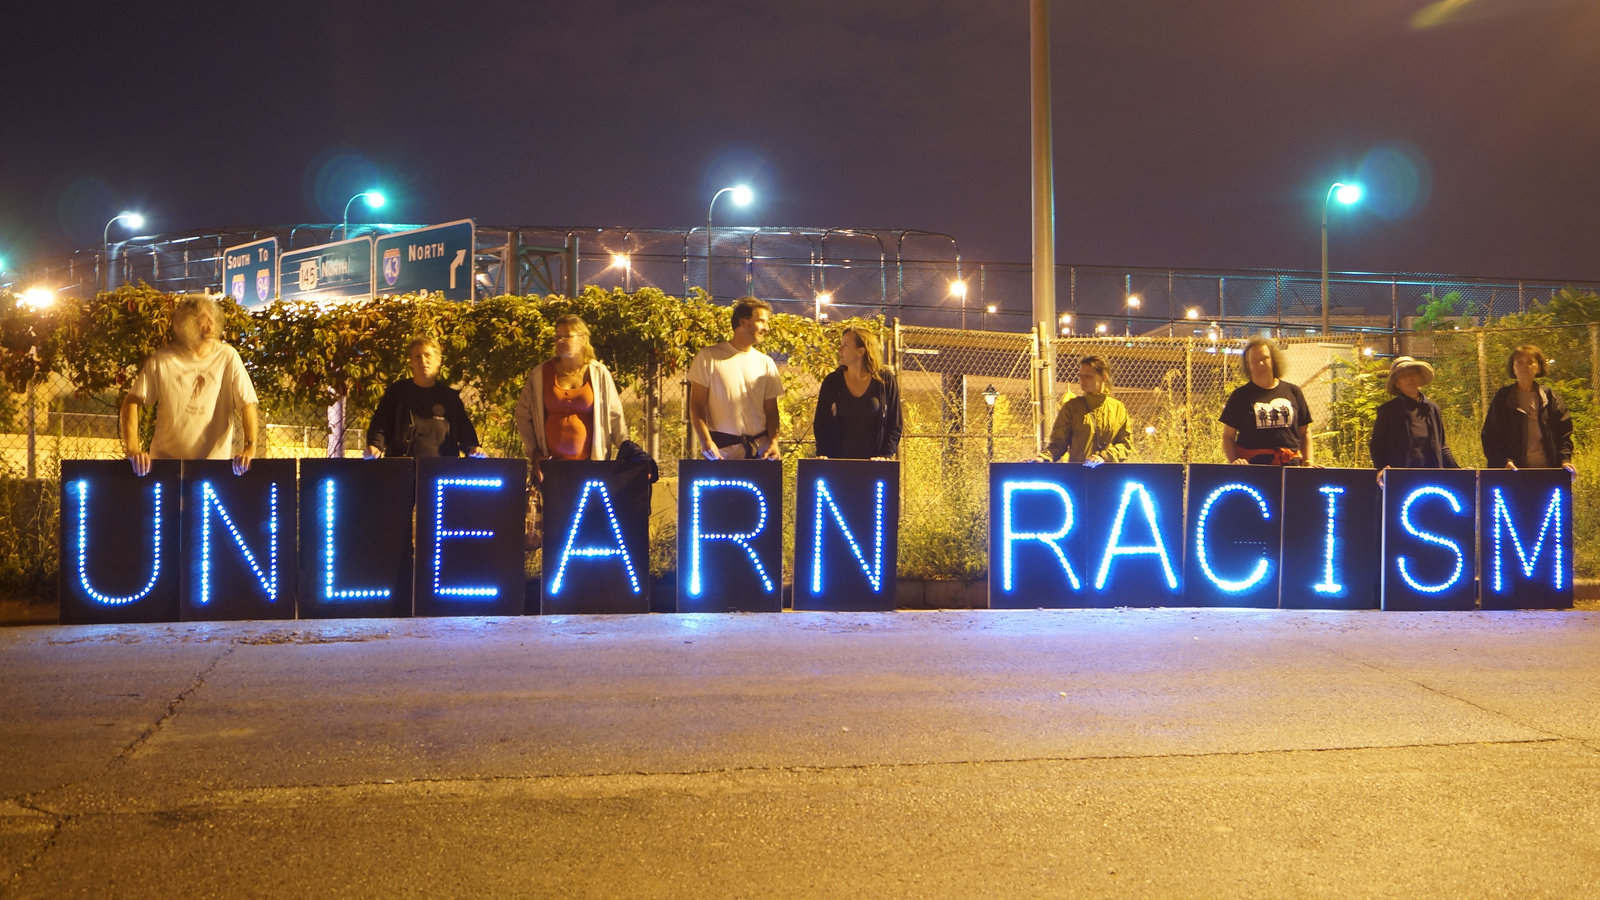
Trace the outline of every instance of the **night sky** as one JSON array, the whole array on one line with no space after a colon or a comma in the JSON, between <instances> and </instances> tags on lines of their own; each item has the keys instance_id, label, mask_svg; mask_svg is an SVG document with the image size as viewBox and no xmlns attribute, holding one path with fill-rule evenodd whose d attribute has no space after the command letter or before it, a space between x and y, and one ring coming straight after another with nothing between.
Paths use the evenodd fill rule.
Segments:
<instances>
[{"instance_id":1,"label":"night sky","mask_svg":"<svg viewBox=\"0 0 1600 900\"><path fill-rule=\"evenodd\" d=\"M98 245L107 219L123 208L146 212L149 232L338 220L345 199L375 183L392 197L381 219L428 224L472 216L481 225L701 226L715 188L747 181L758 193L748 210L719 203L718 224L916 229L953 234L966 260L1026 262L1030 255L1028 8L1025 0L813 0L809 2L331 2L311 3L30 4L1 54L0 253L8 267ZM1458 12L1432 28L1412 25L1427 0L1133 0L1057 3L1051 7L1058 262L1216 268L1317 269L1322 195L1333 180L1363 178L1370 197L1359 209L1333 211L1333 269L1600 280L1600 4L1589 0L1446 0Z\"/></svg>"}]
</instances>

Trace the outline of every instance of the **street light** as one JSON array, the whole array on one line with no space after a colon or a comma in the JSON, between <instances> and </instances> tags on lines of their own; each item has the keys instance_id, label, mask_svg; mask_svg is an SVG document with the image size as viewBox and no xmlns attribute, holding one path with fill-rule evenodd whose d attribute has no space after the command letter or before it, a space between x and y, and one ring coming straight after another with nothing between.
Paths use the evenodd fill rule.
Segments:
<instances>
[{"instance_id":1,"label":"street light","mask_svg":"<svg viewBox=\"0 0 1600 900\"><path fill-rule=\"evenodd\" d=\"M1107 333L1109 327L1107 322L1098 322L1095 329L1097 334L1103 335Z\"/></svg>"},{"instance_id":2,"label":"street light","mask_svg":"<svg viewBox=\"0 0 1600 900\"><path fill-rule=\"evenodd\" d=\"M828 314L823 311L822 307L831 303L832 299L832 293L824 291L816 294L814 300L814 320L820 323L826 320Z\"/></svg>"},{"instance_id":3,"label":"street light","mask_svg":"<svg viewBox=\"0 0 1600 900\"><path fill-rule=\"evenodd\" d=\"M1322 212L1321 229L1321 306L1322 319L1321 324L1322 333L1326 335L1329 329L1329 273L1328 250L1328 214L1329 202L1336 198L1341 204L1350 205L1360 201L1365 192L1360 184L1335 182L1328 188Z\"/></svg>"},{"instance_id":4,"label":"street light","mask_svg":"<svg viewBox=\"0 0 1600 900\"><path fill-rule=\"evenodd\" d=\"M986 331L987 327L986 321L987 319L987 315L997 313L997 305L992 303L985 305L981 328Z\"/></svg>"},{"instance_id":5,"label":"street light","mask_svg":"<svg viewBox=\"0 0 1600 900\"><path fill-rule=\"evenodd\" d=\"M1074 317L1068 313L1064 313L1059 316L1060 331L1064 335L1069 335L1073 333L1072 323Z\"/></svg>"},{"instance_id":6,"label":"street light","mask_svg":"<svg viewBox=\"0 0 1600 900\"><path fill-rule=\"evenodd\" d=\"M1125 312L1126 323L1125 332L1125 336L1131 336L1131 317L1133 311L1140 308L1141 304L1141 299L1139 295L1135 294L1127 297Z\"/></svg>"},{"instance_id":7,"label":"street light","mask_svg":"<svg viewBox=\"0 0 1600 900\"><path fill-rule=\"evenodd\" d=\"M1186 310L1186 318L1190 320L1198 320L1200 316L1201 311L1199 307L1191 307Z\"/></svg>"},{"instance_id":8,"label":"street light","mask_svg":"<svg viewBox=\"0 0 1600 900\"><path fill-rule=\"evenodd\" d=\"M987 448L987 458L992 463L994 455L994 408L1000 392L991 384L986 387L982 394L983 399L988 409Z\"/></svg>"},{"instance_id":9,"label":"street light","mask_svg":"<svg viewBox=\"0 0 1600 900\"><path fill-rule=\"evenodd\" d=\"M966 326L966 308L965 303L968 293L968 286L965 280L958 278L949 282L949 295L957 298L960 302L961 314L961 326L964 330Z\"/></svg>"},{"instance_id":10,"label":"street light","mask_svg":"<svg viewBox=\"0 0 1600 900\"><path fill-rule=\"evenodd\" d=\"M109 247L109 229L111 225L119 221L125 221L127 229L134 230L142 228L145 223L145 218L137 212L124 211L108 220L103 231L102 258L105 263L105 271L102 281L102 290L109 290L110 272Z\"/></svg>"},{"instance_id":11,"label":"street light","mask_svg":"<svg viewBox=\"0 0 1600 900\"><path fill-rule=\"evenodd\" d=\"M341 239L348 239L348 218L351 205L358 199L364 199L369 207L373 209L381 208L386 202L386 198L381 192L374 190L359 193L351 197L344 206L341 228Z\"/></svg>"},{"instance_id":12,"label":"street light","mask_svg":"<svg viewBox=\"0 0 1600 900\"><path fill-rule=\"evenodd\" d=\"M732 193L732 200L736 205L742 207L747 206L753 201L753 191L746 184L721 188L713 196L709 204L707 218L706 293L709 300L712 295L712 233L713 211L717 199L724 193Z\"/></svg>"}]
</instances>

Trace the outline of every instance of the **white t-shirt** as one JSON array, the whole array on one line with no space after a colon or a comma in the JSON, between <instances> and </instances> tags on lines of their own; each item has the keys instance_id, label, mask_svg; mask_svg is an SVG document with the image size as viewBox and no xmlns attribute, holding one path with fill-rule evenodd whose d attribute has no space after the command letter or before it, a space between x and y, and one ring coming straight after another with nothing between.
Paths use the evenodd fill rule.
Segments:
<instances>
[{"instance_id":1,"label":"white t-shirt","mask_svg":"<svg viewBox=\"0 0 1600 900\"><path fill-rule=\"evenodd\" d=\"M766 434L767 428L763 407L765 401L780 397L784 390L777 367L772 358L752 347L744 351L736 350L731 342L723 342L698 351L689 371L690 384L708 387L707 422L712 431L748 436Z\"/></svg>"},{"instance_id":2,"label":"white t-shirt","mask_svg":"<svg viewBox=\"0 0 1600 900\"><path fill-rule=\"evenodd\" d=\"M202 359L188 358L172 343L153 352L129 387L129 393L145 404L157 404L154 436L149 450L151 457L167 459L228 459L232 454L234 412L259 401L237 350L219 341L214 352Z\"/></svg>"}]
</instances>

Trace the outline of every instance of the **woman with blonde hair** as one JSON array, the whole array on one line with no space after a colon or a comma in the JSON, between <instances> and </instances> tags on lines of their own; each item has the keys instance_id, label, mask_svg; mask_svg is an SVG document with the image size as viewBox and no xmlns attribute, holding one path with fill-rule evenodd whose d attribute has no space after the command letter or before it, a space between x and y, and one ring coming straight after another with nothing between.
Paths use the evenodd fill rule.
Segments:
<instances>
[{"instance_id":1,"label":"woman with blonde hair","mask_svg":"<svg viewBox=\"0 0 1600 900\"><path fill-rule=\"evenodd\" d=\"M838 368L824 378L819 391L813 427L817 457L839 459L885 459L895 457L903 429L898 383L893 373L883 365L881 345L876 335L848 327L840 336Z\"/></svg>"},{"instance_id":2,"label":"woman with blonde hair","mask_svg":"<svg viewBox=\"0 0 1600 900\"><path fill-rule=\"evenodd\" d=\"M588 327L579 315L567 314L556 319L555 356L530 370L514 410L514 418L531 466L531 478L535 484L543 482L542 463L545 459L608 460L620 449L628 434L619 392L609 369L595 358Z\"/></svg>"}]
</instances>

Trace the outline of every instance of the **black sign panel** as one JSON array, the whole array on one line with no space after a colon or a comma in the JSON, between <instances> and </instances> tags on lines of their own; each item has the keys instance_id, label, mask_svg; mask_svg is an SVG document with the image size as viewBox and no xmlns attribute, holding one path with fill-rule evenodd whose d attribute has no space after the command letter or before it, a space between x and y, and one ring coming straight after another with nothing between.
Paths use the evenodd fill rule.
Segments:
<instances>
[{"instance_id":1,"label":"black sign panel","mask_svg":"<svg viewBox=\"0 0 1600 900\"><path fill-rule=\"evenodd\" d=\"M526 461L519 459L432 458L416 459L417 483L415 614L420 616L521 615L525 611L524 540L526 497Z\"/></svg>"},{"instance_id":2,"label":"black sign panel","mask_svg":"<svg viewBox=\"0 0 1600 900\"><path fill-rule=\"evenodd\" d=\"M1201 464L1189 466L1185 564L1186 605L1265 608L1277 607L1280 576L1287 562L1280 564L1283 514L1282 501L1282 467L1266 466Z\"/></svg>"},{"instance_id":3,"label":"black sign panel","mask_svg":"<svg viewBox=\"0 0 1600 900\"><path fill-rule=\"evenodd\" d=\"M551 460L542 463L544 516L541 611L545 614L649 613L650 607L648 528L651 489L646 465L599 461Z\"/></svg>"},{"instance_id":4,"label":"black sign panel","mask_svg":"<svg viewBox=\"0 0 1600 900\"><path fill-rule=\"evenodd\" d=\"M1300 467L1283 468L1283 519L1281 607L1304 609L1377 609L1380 600L1379 581L1381 570L1381 495L1374 470Z\"/></svg>"},{"instance_id":5,"label":"black sign panel","mask_svg":"<svg viewBox=\"0 0 1600 900\"><path fill-rule=\"evenodd\" d=\"M176 621L179 613L181 465L177 460L155 460L148 476L136 477L128 461L63 460L61 466L59 595L61 622L68 624L103 624Z\"/></svg>"},{"instance_id":6,"label":"black sign panel","mask_svg":"<svg viewBox=\"0 0 1600 900\"><path fill-rule=\"evenodd\" d=\"M1057 463L998 463L989 466L989 606L999 609L1082 607L1098 602L1089 589L1085 466L1079 464Z\"/></svg>"},{"instance_id":7,"label":"black sign panel","mask_svg":"<svg viewBox=\"0 0 1600 900\"><path fill-rule=\"evenodd\" d=\"M299 616L306 618L377 617L409 616L412 609L412 517L416 488L413 460L401 458L368 460L335 458L300 460L300 553Z\"/></svg>"},{"instance_id":8,"label":"black sign panel","mask_svg":"<svg viewBox=\"0 0 1600 900\"><path fill-rule=\"evenodd\" d=\"M782 463L774 460L686 460L679 463L677 586L679 612L780 612L782 608Z\"/></svg>"},{"instance_id":9,"label":"black sign panel","mask_svg":"<svg viewBox=\"0 0 1600 900\"><path fill-rule=\"evenodd\" d=\"M1385 474L1384 501L1382 604L1385 610L1453 610L1474 609L1477 601L1476 570L1477 487L1475 470L1449 469L1390 469Z\"/></svg>"},{"instance_id":10,"label":"black sign panel","mask_svg":"<svg viewBox=\"0 0 1600 900\"><path fill-rule=\"evenodd\" d=\"M292 459L257 459L243 475L233 475L231 460L203 460L182 462L182 480L184 501L180 617L187 620L285 619L296 616L297 510L296 462Z\"/></svg>"},{"instance_id":11,"label":"black sign panel","mask_svg":"<svg viewBox=\"0 0 1600 900\"><path fill-rule=\"evenodd\" d=\"M1145 607L1185 605L1183 575L1184 482L1185 466L1174 464L1118 464L1105 464L1085 471L1087 501L1085 523L1088 558L1087 578L1091 592L1089 605Z\"/></svg>"},{"instance_id":12,"label":"black sign panel","mask_svg":"<svg viewBox=\"0 0 1600 900\"><path fill-rule=\"evenodd\" d=\"M1486 609L1572 608L1573 598L1573 480L1568 471L1558 469L1486 470L1479 472L1479 524L1481 571L1481 606Z\"/></svg>"},{"instance_id":13,"label":"black sign panel","mask_svg":"<svg viewBox=\"0 0 1600 900\"><path fill-rule=\"evenodd\" d=\"M899 463L894 461L805 459L798 462L794 581L794 606L795 610L885 611L895 609L899 513Z\"/></svg>"}]
</instances>

